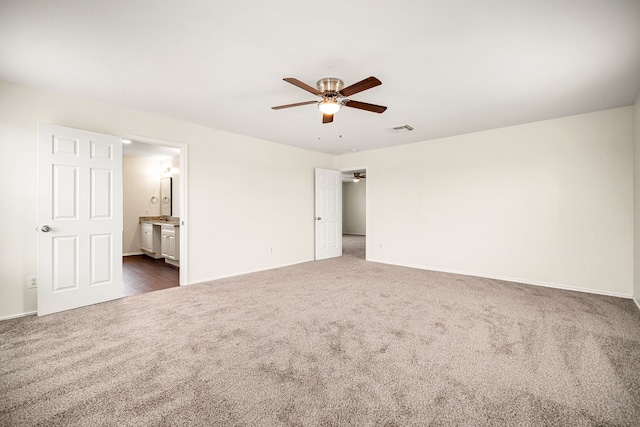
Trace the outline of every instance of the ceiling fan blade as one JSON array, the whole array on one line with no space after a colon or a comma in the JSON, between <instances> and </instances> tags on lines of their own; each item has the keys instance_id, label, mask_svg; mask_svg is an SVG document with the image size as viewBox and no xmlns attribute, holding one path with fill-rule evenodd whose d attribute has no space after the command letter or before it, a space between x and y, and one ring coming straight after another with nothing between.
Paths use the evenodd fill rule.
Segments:
<instances>
[{"instance_id":1,"label":"ceiling fan blade","mask_svg":"<svg viewBox=\"0 0 640 427\"><path fill-rule=\"evenodd\" d=\"M283 80L298 87L311 93L318 96L322 94L322 92L316 89L297 79L293 78L284 78Z\"/></svg>"},{"instance_id":2,"label":"ceiling fan blade","mask_svg":"<svg viewBox=\"0 0 640 427\"><path fill-rule=\"evenodd\" d=\"M344 100L343 105L350 107L377 113L382 113L388 108L385 106L383 106L372 104L356 101L348 100Z\"/></svg>"},{"instance_id":3,"label":"ceiling fan blade","mask_svg":"<svg viewBox=\"0 0 640 427\"><path fill-rule=\"evenodd\" d=\"M381 85L381 81L375 77L371 76L361 81L351 85L339 91L345 97L347 97L365 90L372 88L376 86Z\"/></svg>"},{"instance_id":4,"label":"ceiling fan blade","mask_svg":"<svg viewBox=\"0 0 640 427\"><path fill-rule=\"evenodd\" d=\"M305 105L313 104L317 104L317 101L305 101L307 102L302 102L298 103L290 104L283 105L271 107L272 109L277 110L287 108L295 107Z\"/></svg>"},{"instance_id":5,"label":"ceiling fan blade","mask_svg":"<svg viewBox=\"0 0 640 427\"><path fill-rule=\"evenodd\" d=\"M333 120L333 114L323 114L323 118L322 123L331 123Z\"/></svg>"}]
</instances>

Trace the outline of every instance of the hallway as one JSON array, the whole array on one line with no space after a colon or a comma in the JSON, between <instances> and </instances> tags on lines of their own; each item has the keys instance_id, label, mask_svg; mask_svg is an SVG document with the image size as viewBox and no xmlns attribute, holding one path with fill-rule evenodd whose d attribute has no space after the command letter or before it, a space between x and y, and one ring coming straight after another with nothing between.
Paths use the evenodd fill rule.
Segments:
<instances>
[{"instance_id":1,"label":"hallway","mask_svg":"<svg viewBox=\"0 0 640 427\"><path fill-rule=\"evenodd\" d=\"M366 258L366 237L361 235L344 234L342 237L343 239L343 256L349 256L359 258L365 260Z\"/></svg>"}]
</instances>

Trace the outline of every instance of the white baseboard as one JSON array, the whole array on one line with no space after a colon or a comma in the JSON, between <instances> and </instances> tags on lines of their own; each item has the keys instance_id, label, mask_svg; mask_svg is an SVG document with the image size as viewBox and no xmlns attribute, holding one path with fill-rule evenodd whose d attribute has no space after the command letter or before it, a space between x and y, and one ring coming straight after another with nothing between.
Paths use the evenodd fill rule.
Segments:
<instances>
[{"instance_id":1,"label":"white baseboard","mask_svg":"<svg viewBox=\"0 0 640 427\"><path fill-rule=\"evenodd\" d=\"M368 261L391 265L396 265L404 267L448 273L469 276L485 278L490 279L517 283L565 290L609 296L629 299L633 298L631 294L613 292L568 286L554 283L536 282L521 279L495 276L491 276L469 272L463 272L450 270L446 270L428 267L403 264L396 264L367 258Z\"/></svg>"},{"instance_id":2,"label":"white baseboard","mask_svg":"<svg viewBox=\"0 0 640 427\"><path fill-rule=\"evenodd\" d=\"M638 307L639 311L640 309L640 299L632 298L634 302L635 302Z\"/></svg>"},{"instance_id":3,"label":"white baseboard","mask_svg":"<svg viewBox=\"0 0 640 427\"><path fill-rule=\"evenodd\" d=\"M291 266L307 262L314 261L314 259L307 259L309 260L304 260L286 264L279 265L261 269L257 269L243 272L234 274L221 276L207 279L204 279L187 283L187 285L192 285L212 281L229 278L240 276L253 273L271 270L279 268Z\"/></svg>"},{"instance_id":4,"label":"white baseboard","mask_svg":"<svg viewBox=\"0 0 640 427\"><path fill-rule=\"evenodd\" d=\"M22 313L6 316L0 317L0 321L6 320L23 317L34 315L38 314L37 313L37 311L31 311L33 312L28 312Z\"/></svg>"},{"instance_id":5,"label":"white baseboard","mask_svg":"<svg viewBox=\"0 0 640 427\"><path fill-rule=\"evenodd\" d=\"M140 255L144 255L144 253L140 251L137 252L123 253L123 256L131 256Z\"/></svg>"}]
</instances>

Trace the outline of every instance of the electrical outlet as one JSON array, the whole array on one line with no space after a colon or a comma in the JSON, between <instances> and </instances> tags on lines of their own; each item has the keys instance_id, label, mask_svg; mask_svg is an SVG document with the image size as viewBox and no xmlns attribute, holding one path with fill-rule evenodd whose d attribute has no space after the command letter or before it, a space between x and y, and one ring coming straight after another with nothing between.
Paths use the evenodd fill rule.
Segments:
<instances>
[{"instance_id":1,"label":"electrical outlet","mask_svg":"<svg viewBox=\"0 0 640 427\"><path fill-rule=\"evenodd\" d=\"M30 290L31 289L37 288L37 277L35 276L28 276L27 281L27 286Z\"/></svg>"},{"instance_id":2,"label":"electrical outlet","mask_svg":"<svg viewBox=\"0 0 640 427\"><path fill-rule=\"evenodd\" d=\"M272 254L273 254L273 248L269 248L269 253Z\"/></svg>"},{"instance_id":3,"label":"electrical outlet","mask_svg":"<svg viewBox=\"0 0 640 427\"><path fill-rule=\"evenodd\" d=\"M383 244L381 243L379 243L379 248L382 249L383 248Z\"/></svg>"}]
</instances>

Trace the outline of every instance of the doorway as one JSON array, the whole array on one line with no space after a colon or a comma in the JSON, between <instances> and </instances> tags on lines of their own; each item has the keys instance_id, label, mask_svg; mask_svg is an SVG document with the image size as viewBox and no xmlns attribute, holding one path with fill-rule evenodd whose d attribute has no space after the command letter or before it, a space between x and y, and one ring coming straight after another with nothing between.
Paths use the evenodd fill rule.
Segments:
<instances>
[{"instance_id":1,"label":"doorway","mask_svg":"<svg viewBox=\"0 0 640 427\"><path fill-rule=\"evenodd\" d=\"M38 168L38 271L38 316L117 299L124 296L123 271L124 224L123 193L140 180L134 179L123 185L123 137L64 127L38 123ZM144 143L177 147L179 154L177 170L185 175L180 181L178 200L181 217L176 219L174 224L162 224L175 227L172 241L166 247L173 260L184 260L179 272L179 285L187 285L187 230L184 219L187 215L186 208L187 145L148 140ZM151 204L158 202L158 196L148 198Z\"/></svg>"},{"instance_id":2,"label":"doorway","mask_svg":"<svg viewBox=\"0 0 640 427\"><path fill-rule=\"evenodd\" d=\"M350 256L366 260L367 200L366 196L367 194L367 172L365 167L351 168L342 171L342 195L343 251L343 255Z\"/></svg>"},{"instance_id":3,"label":"doorway","mask_svg":"<svg viewBox=\"0 0 640 427\"><path fill-rule=\"evenodd\" d=\"M186 230L179 230L184 227L185 209L185 187L184 183L186 146L160 141L151 141L144 138L128 137L123 139L123 277L125 297L186 284L186 251L184 251ZM165 225L173 224L175 236L169 236L178 242L178 251L172 256L164 255ZM150 239L143 239L143 234Z\"/></svg>"}]
</instances>

